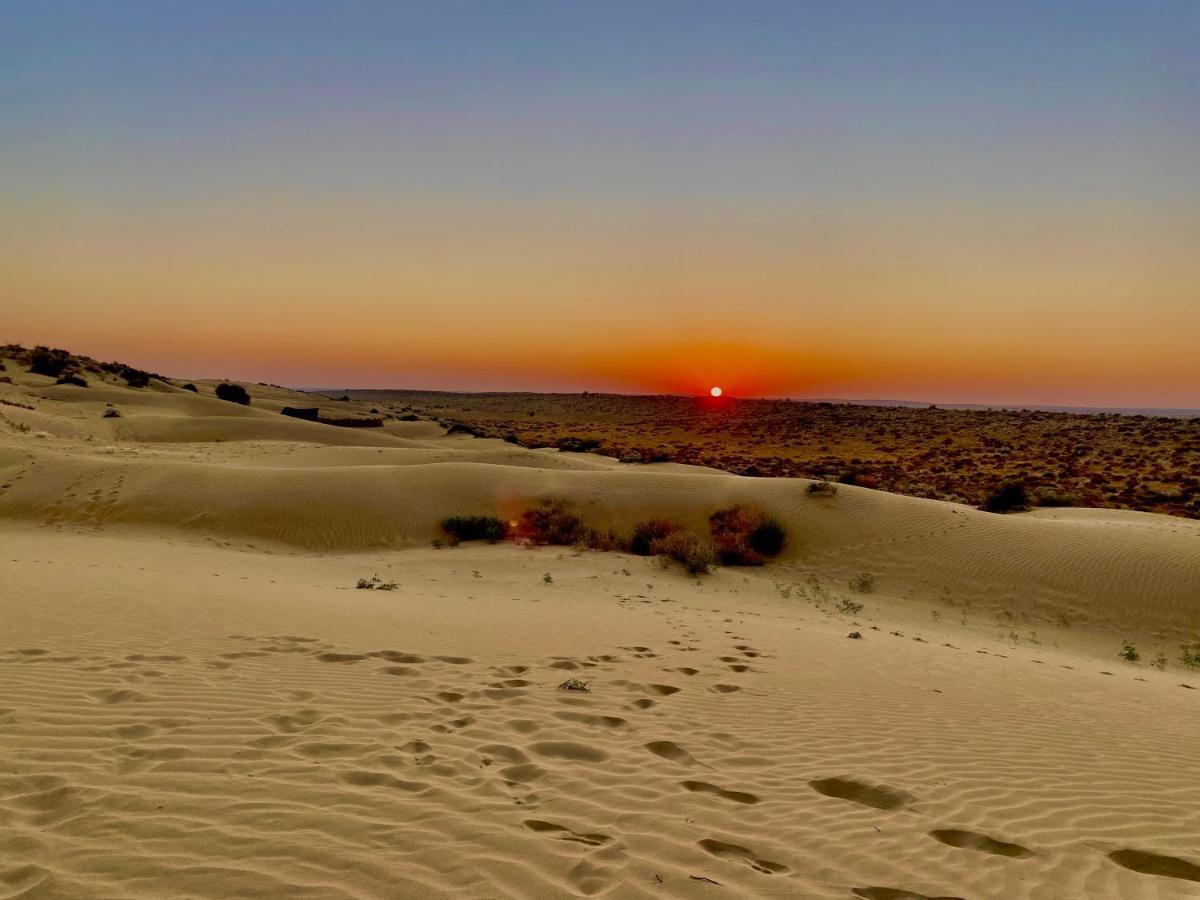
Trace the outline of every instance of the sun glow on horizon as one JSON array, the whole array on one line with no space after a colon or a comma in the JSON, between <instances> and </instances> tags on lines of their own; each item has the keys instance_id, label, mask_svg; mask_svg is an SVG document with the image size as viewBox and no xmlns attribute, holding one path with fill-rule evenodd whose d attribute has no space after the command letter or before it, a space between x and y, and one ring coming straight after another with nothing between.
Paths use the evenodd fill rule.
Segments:
<instances>
[{"instance_id":1,"label":"sun glow on horizon","mask_svg":"<svg viewBox=\"0 0 1200 900\"><path fill-rule=\"evenodd\" d=\"M717 386L713 386L710 390L710 395L715 398L721 396L723 392L721 387Z\"/></svg>"}]
</instances>

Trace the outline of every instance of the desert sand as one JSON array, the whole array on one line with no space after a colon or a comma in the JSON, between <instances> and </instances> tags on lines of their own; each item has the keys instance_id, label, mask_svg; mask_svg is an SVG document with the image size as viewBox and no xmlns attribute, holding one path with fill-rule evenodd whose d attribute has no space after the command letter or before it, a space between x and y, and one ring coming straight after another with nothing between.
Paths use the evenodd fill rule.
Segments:
<instances>
[{"instance_id":1,"label":"desert sand","mask_svg":"<svg viewBox=\"0 0 1200 900\"><path fill-rule=\"evenodd\" d=\"M806 479L747 478L672 462L645 466L446 433L432 421L389 421L381 428L342 428L280 416L288 404L369 416L369 401L320 401L280 388L249 385L250 407L156 380L140 389L90 375L88 387L61 385L8 364L0 399L0 897L467 897L1138 898L1200 897L1200 674L1180 662L1179 645L1200 640L1200 521L1129 511L1054 509L1008 516L846 485L831 497L808 493ZM569 500L594 527L624 529L652 515L701 524L714 509L737 502L758 505L784 522L789 540L780 558L760 568L722 568L700 579L641 556L505 543L433 548L445 515L514 514L541 497ZM377 575L396 590L357 590L356 581ZM850 591L850 579L873 575L872 592ZM1136 664L1118 656L1126 640L1140 651ZM572 676L591 690L558 690Z\"/></svg>"}]
</instances>

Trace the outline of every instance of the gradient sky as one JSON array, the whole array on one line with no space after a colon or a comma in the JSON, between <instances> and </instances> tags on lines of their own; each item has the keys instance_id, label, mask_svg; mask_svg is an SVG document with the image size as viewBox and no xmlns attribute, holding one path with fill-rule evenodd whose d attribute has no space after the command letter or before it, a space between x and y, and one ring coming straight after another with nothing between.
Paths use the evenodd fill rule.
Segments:
<instances>
[{"instance_id":1,"label":"gradient sky","mask_svg":"<svg viewBox=\"0 0 1200 900\"><path fill-rule=\"evenodd\" d=\"M701 391L720 383L728 393L1090 405L1200 406L1200 2L1174 2L609 2L79 2L0 0L0 342L45 343L187 377L223 376L296 385L558 390Z\"/></svg>"}]
</instances>

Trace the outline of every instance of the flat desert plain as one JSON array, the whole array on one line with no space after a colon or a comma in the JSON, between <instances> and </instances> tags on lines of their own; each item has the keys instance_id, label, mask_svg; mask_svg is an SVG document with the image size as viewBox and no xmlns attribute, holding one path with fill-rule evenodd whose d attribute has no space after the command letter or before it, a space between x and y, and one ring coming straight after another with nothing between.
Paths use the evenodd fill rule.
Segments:
<instances>
[{"instance_id":1,"label":"flat desert plain","mask_svg":"<svg viewBox=\"0 0 1200 900\"><path fill-rule=\"evenodd\" d=\"M747 399L734 397L628 396L607 394L449 393L426 391L351 390L345 394L396 411L414 412L475 435L501 438L531 448L587 449L628 462L675 461L754 476L826 478L908 495L980 506L1003 482L1016 481L1026 485L1032 506L1126 509L1200 518L1200 410L1158 410L1158 414L1074 413L1064 411Z\"/></svg>"},{"instance_id":2,"label":"flat desert plain","mask_svg":"<svg viewBox=\"0 0 1200 900\"><path fill-rule=\"evenodd\" d=\"M367 417L371 401L331 401L251 384L249 406L216 399L213 382L127 384L113 374L88 372L86 388L34 374L8 359L0 394L0 898L300 897L324 898L765 897L834 898L1179 898L1200 896L1200 674L1183 660L1200 638L1200 521L1125 510L1042 509L1010 516L844 484L835 494L809 492L805 478L750 478L674 463L643 465L456 434L424 419L349 429L279 415L285 405ZM447 515L516 516L542 498L569 503L590 526L624 533L644 519L665 516L701 529L715 510L739 503L764 509L786 528L784 551L762 567L723 567L697 578L648 556L506 542L432 546ZM573 677L589 690L560 690Z\"/></svg>"}]
</instances>

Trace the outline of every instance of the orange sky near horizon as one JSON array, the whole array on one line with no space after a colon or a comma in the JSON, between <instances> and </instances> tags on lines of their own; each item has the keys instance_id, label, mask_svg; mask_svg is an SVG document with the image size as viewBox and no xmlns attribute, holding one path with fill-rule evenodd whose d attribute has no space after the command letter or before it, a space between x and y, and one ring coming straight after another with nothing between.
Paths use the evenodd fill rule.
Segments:
<instances>
[{"instance_id":1,"label":"orange sky near horizon","mask_svg":"<svg viewBox=\"0 0 1200 900\"><path fill-rule=\"evenodd\" d=\"M885 2L845 8L763 3L754 17L718 4L515 4L506 17L488 16L487 7L391 4L234 8L130 2L119 7L27 5L0 37L0 109L12 138L0 143L0 342L42 343L183 377L224 377L310 387L705 393L715 383L732 396L826 397L1077 406L1200 407L1200 129L1195 90L1200 68L1187 36L1200 19L1186 4L1145 10L1017 3L986 9L935 4L900 15Z\"/></svg>"}]
</instances>

